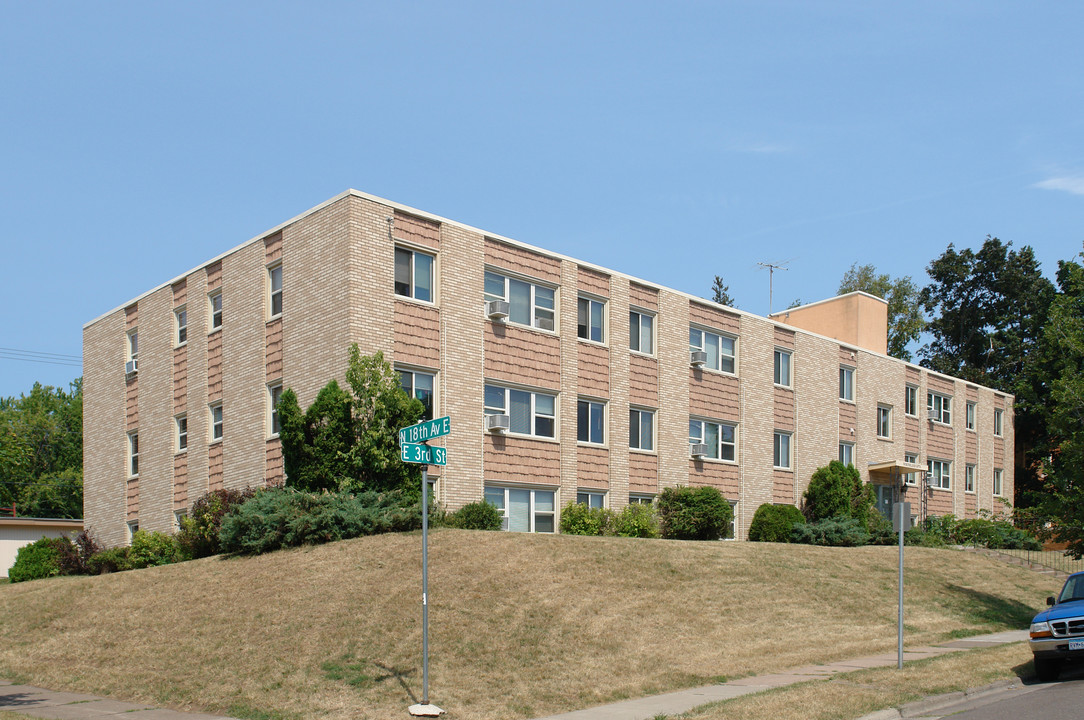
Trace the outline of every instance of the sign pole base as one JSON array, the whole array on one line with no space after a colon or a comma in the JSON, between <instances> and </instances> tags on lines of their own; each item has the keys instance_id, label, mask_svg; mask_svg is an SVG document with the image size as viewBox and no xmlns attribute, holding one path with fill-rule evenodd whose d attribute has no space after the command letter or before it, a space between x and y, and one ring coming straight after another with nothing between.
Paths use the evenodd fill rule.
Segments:
<instances>
[{"instance_id":1,"label":"sign pole base","mask_svg":"<svg viewBox=\"0 0 1084 720\"><path fill-rule=\"evenodd\" d=\"M433 704L414 704L407 709L410 715L418 717L438 717L446 712Z\"/></svg>"}]
</instances>

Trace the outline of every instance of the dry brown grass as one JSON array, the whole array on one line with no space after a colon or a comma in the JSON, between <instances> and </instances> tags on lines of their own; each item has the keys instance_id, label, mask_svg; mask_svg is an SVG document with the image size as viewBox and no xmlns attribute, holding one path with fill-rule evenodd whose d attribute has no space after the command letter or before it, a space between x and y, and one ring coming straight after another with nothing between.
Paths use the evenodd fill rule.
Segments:
<instances>
[{"instance_id":1,"label":"dry brown grass","mask_svg":"<svg viewBox=\"0 0 1084 720\"><path fill-rule=\"evenodd\" d=\"M701 543L440 530L430 537L430 700L448 711L448 718L507 718L536 716L741 676L895 650L896 548L840 549L753 543ZM376 719L402 713L420 694L420 535L411 534L374 537L244 559L217 558L101 577L58 579L0 586L0 675L53 689L89 692L128 700L269 720L280 718ZM1022 569L956 550L907 549L907 643L918 646L964 633L1024 627L1057 582Z\"/></svg>"},{"instance_id":2,"label":"dry brown grass","mask_svg":"<svg viewBox=\"0 0 1084 720\"><path fill-rule=\"evenodd\" d=\"M1025 643L1019 643L992 649L967 651L906 664L902 670L893 667L859 671L710 705L680 716L684 720L837 720L841 718L857 718L875 711L901 705L927 696L981 687L999 680L1031 676L1031 654Z\"/></svg>"}]
</instances>

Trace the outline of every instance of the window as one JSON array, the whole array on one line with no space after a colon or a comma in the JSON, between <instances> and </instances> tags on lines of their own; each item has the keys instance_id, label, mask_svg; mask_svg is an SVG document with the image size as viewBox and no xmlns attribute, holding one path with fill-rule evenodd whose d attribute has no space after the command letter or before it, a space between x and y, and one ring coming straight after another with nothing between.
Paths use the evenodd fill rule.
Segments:
<instances>
[{"instance_id":1,"label":"window","mask_svg":"<svg viewBox=\"0 0 1084 720\"><path fill-rule=\"evenodd\" d=\"M886 439L891 438L891 407L884 405L878 405L877 410L877 437Z\"/></svg>"},{"instance_id":2,"label":"window","mask_svg":"<svg viewBox=\"0 0 1084 720\"><path fill-rule=\"evenodd\" d=\"M917 416L918 412L917 407L917 398L918 388L908 384L905 388L905 414L908 416Z\"/></svg>"},{"instance_id":3,"label":"window","mask_svg":"<svg viewBox=\"0 0 1084 720\"><path fill-rule=\"evenodd\" d=\"M965 467L965 492L970 493L975 493L975 474L976 466L972 464L967 464Z\"/></svg>"},{"instance_id":4,"label":"window","mask_svg":"<svg viewBox=\"0 0 1084 720\"><path fill-rule=\"evenodd\" d=\"M782 469L791 469L792 440L792 434L787 432L775 431L774 435L773 452L773 463L774 467Z\"/></svg>"},{"instance_id":5,"label":"window","mask_svg":"<svg viewBox=\"0 0 1084 720\"><path fill-rule=\"evenodd\" d=\"M435 375L429 373L400 369L398 372L402 389L409 396L420 400L425 408L423 420L433 420Z\"/></svg>"},{"instance_id":6,"label":"window","mask_svg":"<svg viewBox=\"0 0 1084 720\"><path fill-rule=\"evenodd\" d=\"M275 436L279 435L281 429L279 412L278 407L283 391L282 383L280 382L268 386L269 412L269 419L268 426L271 436Z\"/></svg>"},{"instance_id":7,"label":"window","mask_svg":"<svg viewBox=\"0 0 1084 720\"><path fill-rule=\"evenodd\" d=\"M578 441L587 443L604 444L604 405L600 402L584 400L579 400L577 404L577 423Z\"/></svg>"},{"instance_id":8,"label":"window","mask_svg":"<svg viewBox=\"0 0 1084 720\"><path fill-rule=\"evenodd\" d=\"M486 271L484 282L485 300L504 300L509 302L509 321L514 323L551 331L555 330L555 292L553 288L535 284L514 278L504 276L492 271Z\"/></svg>"},{"instance_id":9,"label":"window","mask_svg":"<svg viewBox=\"0 0 1084 720\"><path fill-rule=\"evenodd\" d=\"M951 398L937 393L928 393L927 398L927 407L928 411L932 411L931 416L933 421L945 424L951 424Z\"/></svg>"},{"instance_id":10,"label":"window","mask_svg":"<svg viewBox=\"0 0 1084 720\"><path fill-rule=\"evenodd\" d=\"M689 444L702 444L707 446L706 456L713 459L729 461L735 461L735 444L736 425L712 422L703 420L690 420Z\"/></svg>"},{"instance_id":11,"label":"window","mask_svg":"<svg viewBox=\"0 0 1084 720\"><path fill-rule=\"evenodd\" d=\"M187 314L185 306L174 310L177 336L176 337L176 343L178 346L187 343Z\"/></svg>"},{"instance_id":12,"label":"window","mask_svg":"<svg viewBox=\"0 0 1084 720\"><path fill-rule=\"evenodd\" d=\"M1000 437L1003 435L1003 409L994 409L994 435Z\"/></svg>"},{"instance_id":13,"label":"window","mask_svg":"<svg viewBox=\"0 0 1084 720\"><path fill-rule=\"evenodd\" d=\"M395 294L427 302L433 302L433 256L399 247L395 247L395 267L394 290Z\"/></svg>"},{"instance_id":14,"label":"window","mask_svg":"<svg viewBox=\"0 0 1084 720\"><path fill-rule=\"evenodd\" d=\"M841 366L839 370L839 398L848 401L854 401L854 368Z\"/></svg>"},{"instance_id":15,"label":"window","mask_svg":"<svg viewBox=\"0 0 1084 720\"><path fill-rule=\"evenodd\" d=\"M498 508L503 516L502 529L512 531L553 533L555 529L555 492L549 491L502 487L485 487L484 499Z\"/></svg>"},{"instance_id":16,"label":"window","mask_svg":"<svg viewBox=\"0 0 1084 720\"><path fill-rule=\"evenodd\" d=\"M281 263L269 268L270 315L272 318L282 314L283 308L282 269Z\"/></svg>"},{"instance_id":17,"label":"window","mask_svg":"<svg viewBox=\"0 0 1084 720\"><path fill-rule=\"evenodd\" d=\"M139 474L139 439L137 431L128 433L129 477L137 477Z\"/></svg>"},{"instance_id":18,"label":"window","mask_svg":"<svg viewBox=\"0 0 1084 720\"><path fill-rule=\"evenodd\" d=\"M844 442L839 442L839 461L845 465L854 465L854 443Z\"/></svg>"},{"instance_id":19,"label":"window","mask_svg":"<svg viewBox=\"0 0 1084 720\"><path fill-rule=\"evenodd\" d=\"M654 352L653 335L654 316L641 311L631 310L630 315L630 350L650 355Z\"/></svg>"},{"instance_id":20,"label":"window","mask_svg":"<svg viewBox=\"0 0 1084 720\"><path fill-rule=\"evenodd\" d=\"M1003 469L994 469L993 474L993 495L998 496L1002 496L1002 489Z\"/></svg>"},{"instance_id":21,"label":"window","mask_svg":"<svg viewBox=\"0 0 1084 720\"><path fill-rule=\"evenodd\" d=\"M630 494L629 499L629 505L652 505L654 501L654 497L652 495L640 494Z\"/></svg>"},{"instance_id":22,"label":"window","mask_svg":"<svg viewBox=\"0 0 1084 720\"><path fill-rule=\"evenodd\" d=\"M908 473L904 475L904 480L905 484L913 486L917 484L917 473ZM917 465L917 455L913 454L904 454L904 463L911 465Z\"/></svg>"},{"instance_id":23,"label":"window","mask_svg":"<svg viewBox=\"0 0 1084 720\"><path fill-rule=\"evenodd\" d=\"M791 367L792 353L786 350L776 349L774 352L774 384L780 386L791 387Z\"/></svg>"},{"instance_id":24,"label":"window","mask_svg":"<svg viewBox=\"0 0 1084 720\"><path fill-rule=\"evenodd\" d=\"M219 290L208 295L211 315L211 331L221 327L223 323L223 311L222 292Z\"/></svg>"},{"instance_id":25,"label":"window","mask_svg":"<svg viewBox=\"0 0 1084 720\"><path fill-rule=\"evenodd\" d=\"M212 434L211 432L212 442L221 440L223 436L223 411L221 403L217 403L210 406Z\"/></svg>"},{"instance_id":26,"label":"window","mask_svg":"<svg viewBox=\"0 0 1084 720\"><path fill-rule=\"evenodd\" d=\"M134 533L139 530L139 525L138 520L126 521L126 525L127 541L130 546Z\"/></svg>"},{"instance_id":27,"label":"window","mask_svg":"<svg viewBox=\"0 0 1084 720\"><path fill-rule=\"evenodd\" d=\"M705 366L709 369L733 374L735 370L735 339L731 337L717 334L696 328L690 328L690 351L702 351L706 353L707 359Z\"/></svg>"},{"instance_id":28,"label":"window","mask_svg":"<svg viewBox=\"0 0 1084 720\"><path fill-rule=\"evenodd\" d=\"M138 330L132 330L127 333L128 347L128 360L138 360Z\"/></svg>"},{"instance_id":29,"label":"window","mask_svg":"<svg viewBox=\"0 0 1084 720\"><path fill-rule=\"evenodd\" d=\"M176 444L177 452L184 452L187 448L187 437L188 433L187 424L187 419L186 415L180 415L175 418L176 432Z\"/></svg>"},{"instance_id":30,"label":"window","mask_svg":"<svg viewBox=\"0 0 1084 720\"><path fill-rule=\"evenodd\" d=\"M506 414L510 416L510 432L519 434L550 438L555 438L556 412L556 397L548 394L513 389L490 385L485 385L484 413L489 414Z\"/></svg>"},{"instance_id":31,"label":"window","mask_svg":"<svg viewBox=\"0 0 1084 720\"><path fill-rule=\"evenodd\" d=\"M604 342L604 302L581 296L578 300L578 324L577 329L578 337L600 343Z\"/></svg>"},{"instance_id":32,"label":"window","mask_svg":"<svg viewBox=\"0 0 1084 720\"><path fill-rule=\"evenodd\" d=\"M654 411L631 408L630 413L629 428L630 432L629 439L629 449L648 451L654 451L654 435L653 431L654 421Z\"/></svg>"},{"instance_id":33,"label":"window","mask_svg":"<svg viewBox=\"0 0 1084 720\"><path fill-rule=\"evenodd\" d=\"M591 508L604 508L604 493L600 492L586 491L578 491L576 503L586 505Z\"/></svg>"},{"instance_id":34,"label":"window","mask_svg":"<svg viewBox=\"0 0 1084 720\"><path fill-rule=\"evenodd\" d=\"M180 531L183 527L184 521L187 516L187 512L184 510L174 511L173 524L173 529L175 533Z\"/></svg>"},{"instance_id":35,"label":"window","mask_svg":"<svg viewBox=\"0 0 1084 720\"><path fill-rule=\"evenodd\" d=\"M951 462L932 458L928 460L928 479L930 487L936 488L947 489L951 489Z\"/></svg>"},{"instance_id":36,"label":"window","mask_svg":"<svg viewBox=\"0 0 1084 720\"><path fill-rule=\"evenodd\" d=\"M975 416L976 404L973 402L966 402L965 409L965 426L967 430L975 431Z\"/></svg>"}]
</instances>

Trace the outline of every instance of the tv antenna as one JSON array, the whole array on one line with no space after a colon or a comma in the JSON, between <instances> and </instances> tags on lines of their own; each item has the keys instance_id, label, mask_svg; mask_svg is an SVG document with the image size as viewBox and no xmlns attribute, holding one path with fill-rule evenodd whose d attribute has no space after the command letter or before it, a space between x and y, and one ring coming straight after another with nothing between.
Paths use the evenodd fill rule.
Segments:
<instances>
[{"instance_id":1,"label":"tv antenna","mask_svg":"<svg viewBox=\"0 0 1084 720\"><path fill-rule=\"evenodd\" d=\"M756 263L760 268L769 270L769 310L768 315L771 315L772 311L773 295L773 278L775 270L788 270L787 265L792 261L790 260L778 263L760 262Z\"/></svg>"}]
</instances>

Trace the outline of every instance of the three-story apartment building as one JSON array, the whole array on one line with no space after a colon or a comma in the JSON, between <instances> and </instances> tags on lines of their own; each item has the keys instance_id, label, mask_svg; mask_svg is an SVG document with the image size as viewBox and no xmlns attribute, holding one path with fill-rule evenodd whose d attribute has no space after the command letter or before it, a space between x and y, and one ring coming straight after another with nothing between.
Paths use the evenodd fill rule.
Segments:
<instances>
[{"instance_id":1,"label":"three-story apartment building","mask_svg":"<svg viewBox=\"0 0 1084 720\"><path fill-rule=\"evenodd\" d=\"M563 506L575 500L618 509L631 502L649 502L663 488L684 484L717 486L735 507L735 536L744 538L755 508L766 502L798 504L813 471L834 458L853 463L877 488L882 510L903 496L917 513L971 515L1013 495L1013 397L886 356L887 310L882 300L858 292L763 318L356 191L348 191L97 318L84 326L85 514L87 524L108 544L124 543L136 527L170 532L195 499L210 490L279 484L284 480L274 403L284 388L293 388L305 408L332 377L343 381L351 342L367 354L381 349L398 371L405 390L424 400L433 416L450 415L453 433L435 442L447 446L448 466L430 468L438 501L451 510L484 497L502 508L509 530L554 532Z\"/></svg>"}]
</instances>

